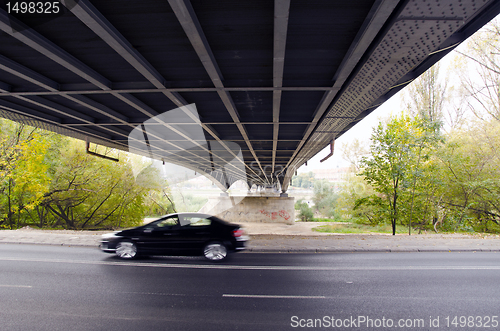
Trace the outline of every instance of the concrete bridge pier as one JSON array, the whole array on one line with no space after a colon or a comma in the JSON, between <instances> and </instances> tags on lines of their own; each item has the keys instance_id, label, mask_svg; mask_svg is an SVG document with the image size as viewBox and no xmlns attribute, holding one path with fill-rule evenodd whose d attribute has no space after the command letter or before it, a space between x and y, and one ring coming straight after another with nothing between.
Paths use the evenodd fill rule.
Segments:
<instances>
[{"instance_id":1,"label":"concrete bridge pier","mask_svg":"<svg viewBox=\"0 0 500 331\"><path fill-rule=\"evenodd\" d=\"M295 220L294 198L286 196L268 196L256 195L240 196L229 196L222 193L219 197L210 197L206 205L201 208L199 212L215 215L227 221L236 223L245 222L278 223L294 224Z\"/></svg>"}]
</instances>

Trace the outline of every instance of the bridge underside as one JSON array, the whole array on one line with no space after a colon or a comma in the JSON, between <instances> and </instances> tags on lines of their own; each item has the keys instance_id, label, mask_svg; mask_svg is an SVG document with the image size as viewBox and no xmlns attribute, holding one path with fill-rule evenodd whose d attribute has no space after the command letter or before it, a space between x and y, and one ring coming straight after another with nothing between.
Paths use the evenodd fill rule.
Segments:
<instances>
[{"instance_id":1,"label":"bridge underside","mask_svg":"<svg viewBox=\"0 0 500 331\"><path fill-rule=\"evenodd\" d=\"M361 0L342 1L320 0L221 0L215 1L159 0L61 0L66 12L54 19L27 15L16 18L6 12L6 8L0 10L0 116L106 146L142 154L187 167L205 174L226 188L239 179L262 186L274 185L285 191L295 170L418 76L500 12L500 3L495 0L441 0L437 1Z\"/></svg>"}]
</instances>

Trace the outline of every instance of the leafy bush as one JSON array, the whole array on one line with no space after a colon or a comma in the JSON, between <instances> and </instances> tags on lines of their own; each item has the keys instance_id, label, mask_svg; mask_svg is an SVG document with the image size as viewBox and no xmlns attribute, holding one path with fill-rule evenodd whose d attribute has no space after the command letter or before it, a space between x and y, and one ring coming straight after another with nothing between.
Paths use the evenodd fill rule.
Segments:
<instances>
[{"instance_id":1,"label":"leafy bush","mask_svg":"<svg viewBox=\"0 0 500 331\"><path fill-rule=\"evenodd\" d=\"M295 205L295 209L299 211L299 217L301 221L312 221L314 216L313 210L309 207L309 205L301 200L298 200Z\"/></svg>"}]
</instances>

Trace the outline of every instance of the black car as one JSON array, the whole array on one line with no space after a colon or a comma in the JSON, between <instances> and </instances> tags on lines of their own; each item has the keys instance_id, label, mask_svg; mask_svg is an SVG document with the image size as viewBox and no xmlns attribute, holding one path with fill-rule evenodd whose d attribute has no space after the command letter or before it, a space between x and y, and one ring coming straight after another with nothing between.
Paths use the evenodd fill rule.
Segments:
<instances>
[{"instance_id":1,"label":"black car","mask_svg":"<svg viewBox=\"0 0 500 331\"><path fill-rule=\"evenodd\" d=\"M213 261L219 261L225 259L228 253L243 250L249 238L240 226L226 222L214 216L197 213L177 213L164 216L157 220L142 226L102 235L100 248L106 253L114 253L119 257L125 259L132 259L138 256L159 255L202 255Z\"/></svg>"}]
</instances>

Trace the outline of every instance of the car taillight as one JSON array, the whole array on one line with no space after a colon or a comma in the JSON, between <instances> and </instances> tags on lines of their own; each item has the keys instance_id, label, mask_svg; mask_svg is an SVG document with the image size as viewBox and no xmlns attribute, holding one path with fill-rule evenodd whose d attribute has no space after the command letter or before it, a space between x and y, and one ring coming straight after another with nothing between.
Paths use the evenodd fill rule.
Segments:
<instances>
[{"instance_id":1,"label":"car taillight","mask_svg":"<svg viewBox=\"0 0 500 331\"><path fill-rule=\"evenodd\" d=\"M237 230L233 230L232 233L235 238L237 238L243 236L245 234L244 230L240 229L235 229Z\"/></svg>"}]
</instances>

